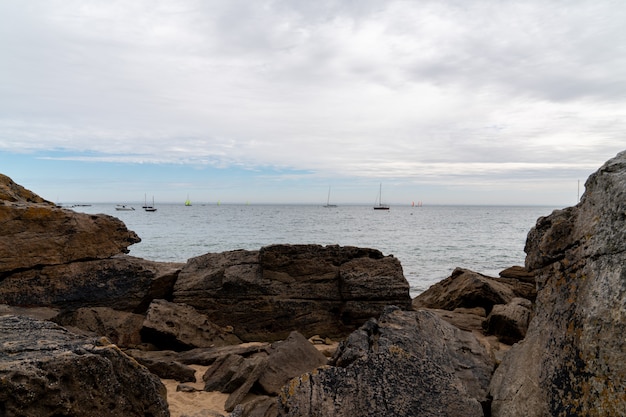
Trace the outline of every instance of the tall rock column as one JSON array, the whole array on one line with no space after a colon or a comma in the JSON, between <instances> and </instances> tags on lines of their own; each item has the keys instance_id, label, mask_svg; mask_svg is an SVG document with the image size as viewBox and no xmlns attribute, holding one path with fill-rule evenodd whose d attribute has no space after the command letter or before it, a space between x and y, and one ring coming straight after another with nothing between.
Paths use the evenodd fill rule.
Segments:
<instances>
[{"instance_id":1,"label":"tall rock column","mask_svg":"<svg viewBox=\"0 0 626 417\"><path fill-rule=\"evenodd\" d=\"M525 340L513 347L496 371L490 388L493 399L492 412L493 417L538 416L609 416L626 415L626 283L626 150L606 163L587 180L585 193L579 204L539 219L536 225L529 233L526 244L526 267L536 275L538 290L535 318L531 321Z\"/></svg>"}]
</instances>

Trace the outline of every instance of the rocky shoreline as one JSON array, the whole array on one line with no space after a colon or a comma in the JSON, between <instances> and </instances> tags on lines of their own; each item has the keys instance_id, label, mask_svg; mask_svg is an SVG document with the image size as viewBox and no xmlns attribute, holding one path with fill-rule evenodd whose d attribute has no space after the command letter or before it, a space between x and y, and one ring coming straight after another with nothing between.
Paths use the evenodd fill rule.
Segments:
<instances>
[{"instance_id":1,"label":"rocky shoreline","mask_svg":"<svg viewBox=\"0 0 626 417\"><path fill-rule=\"evenodd\" d=\"M0 386L0 416L169 416L172 383L181 399L217 392L222 400L219 405L191 407L176 415L190 417L213 416L533 416L626 415L626 347L622 337L626 324L626 152L619 153L589 178L580 204L541 218L527 236L525 266L513 266L494 278L461 268L411 301L399 260L370 248L308 245L281 245L198 256L183 263L160 263L128 256L128 247L140 239L114 216L81 214L57 207L0 174Z\"/></svg>"}]
</instances>

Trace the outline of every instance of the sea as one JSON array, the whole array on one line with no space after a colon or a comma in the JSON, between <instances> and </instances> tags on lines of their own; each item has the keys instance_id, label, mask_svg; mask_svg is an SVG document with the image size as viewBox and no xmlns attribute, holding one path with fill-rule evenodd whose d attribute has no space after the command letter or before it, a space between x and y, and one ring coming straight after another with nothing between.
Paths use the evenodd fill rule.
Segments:
<instances>
[{"instance_id":1,"label":"sea","mask_svg":"<svg viewBox=\"0 0 626 417\"><path fill-rule=\"evenodd\" d=\"M95 204L72 207L75 211L93 214L102 213L117 217L141 237L141 242L130 246L130 255L156 261L185 262L190 258L209 253L217 253L239 249L254 250L273 244L308 244L354 246L378 249L385 255L392 255L400 260L404 274L410 286L410 295L414 297L451 274L456 267L466 268L490 276L497 276L503 269L516 265L524 265L526 236L539 217L548 215L557 207L535 206L391 206L390 210L374 210L372 206L350 205L331 207L319 205L275 205L197 204L186 206L182 204L158 204L156 212L145 212L140 205L133 205L134 211L118 211L115 204Z\"/></svg>"}]
</instances>

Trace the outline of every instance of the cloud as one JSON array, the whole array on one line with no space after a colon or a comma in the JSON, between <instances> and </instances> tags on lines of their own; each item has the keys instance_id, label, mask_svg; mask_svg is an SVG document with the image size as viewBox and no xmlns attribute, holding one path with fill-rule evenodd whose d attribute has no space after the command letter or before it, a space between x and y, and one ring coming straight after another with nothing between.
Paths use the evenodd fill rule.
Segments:
<instances>
[{"instance_id":1,"label":"cloud","mask_svg":"<svg viewBox=\"0 0 626 417\"><path fill-rule=\"evenodd\" d=\"M522 175L532 177L537 171L564 171L598 165L623 147L626 63L621 49L626 37L623 27L626 10L606 1L541 2L437 1L346 2L342 1L165 1L106 1L51 1L5 2L0 5L0 49L4 58L0 70L0 151L9 152L67 149L74 159L131 163L141 162L244 167L271 167L358 177L479 178Z\"/></svg>"}]
</instances>

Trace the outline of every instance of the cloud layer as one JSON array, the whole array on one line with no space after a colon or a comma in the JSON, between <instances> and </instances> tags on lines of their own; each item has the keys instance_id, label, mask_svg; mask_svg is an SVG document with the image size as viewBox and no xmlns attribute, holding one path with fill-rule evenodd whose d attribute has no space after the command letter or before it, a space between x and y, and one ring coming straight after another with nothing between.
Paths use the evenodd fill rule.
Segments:
<instances>
[{"instance_id":1,"label":"cloud layer","mask_svg":"<svg viewBox=\"0 0 626 417\"><path fill-rule=\"evenodd\" d=\"M0 3L0 152L70 151L70 158L129 163L173 163L254 169L261 167L301 170L325 176L390 179L436 183L496 184L502 181L538 181L571 177L592 171L624 147L626 75L626 9L614 1L358 1L112 1L32 1Z\"/></svg>"}]
</instances>

